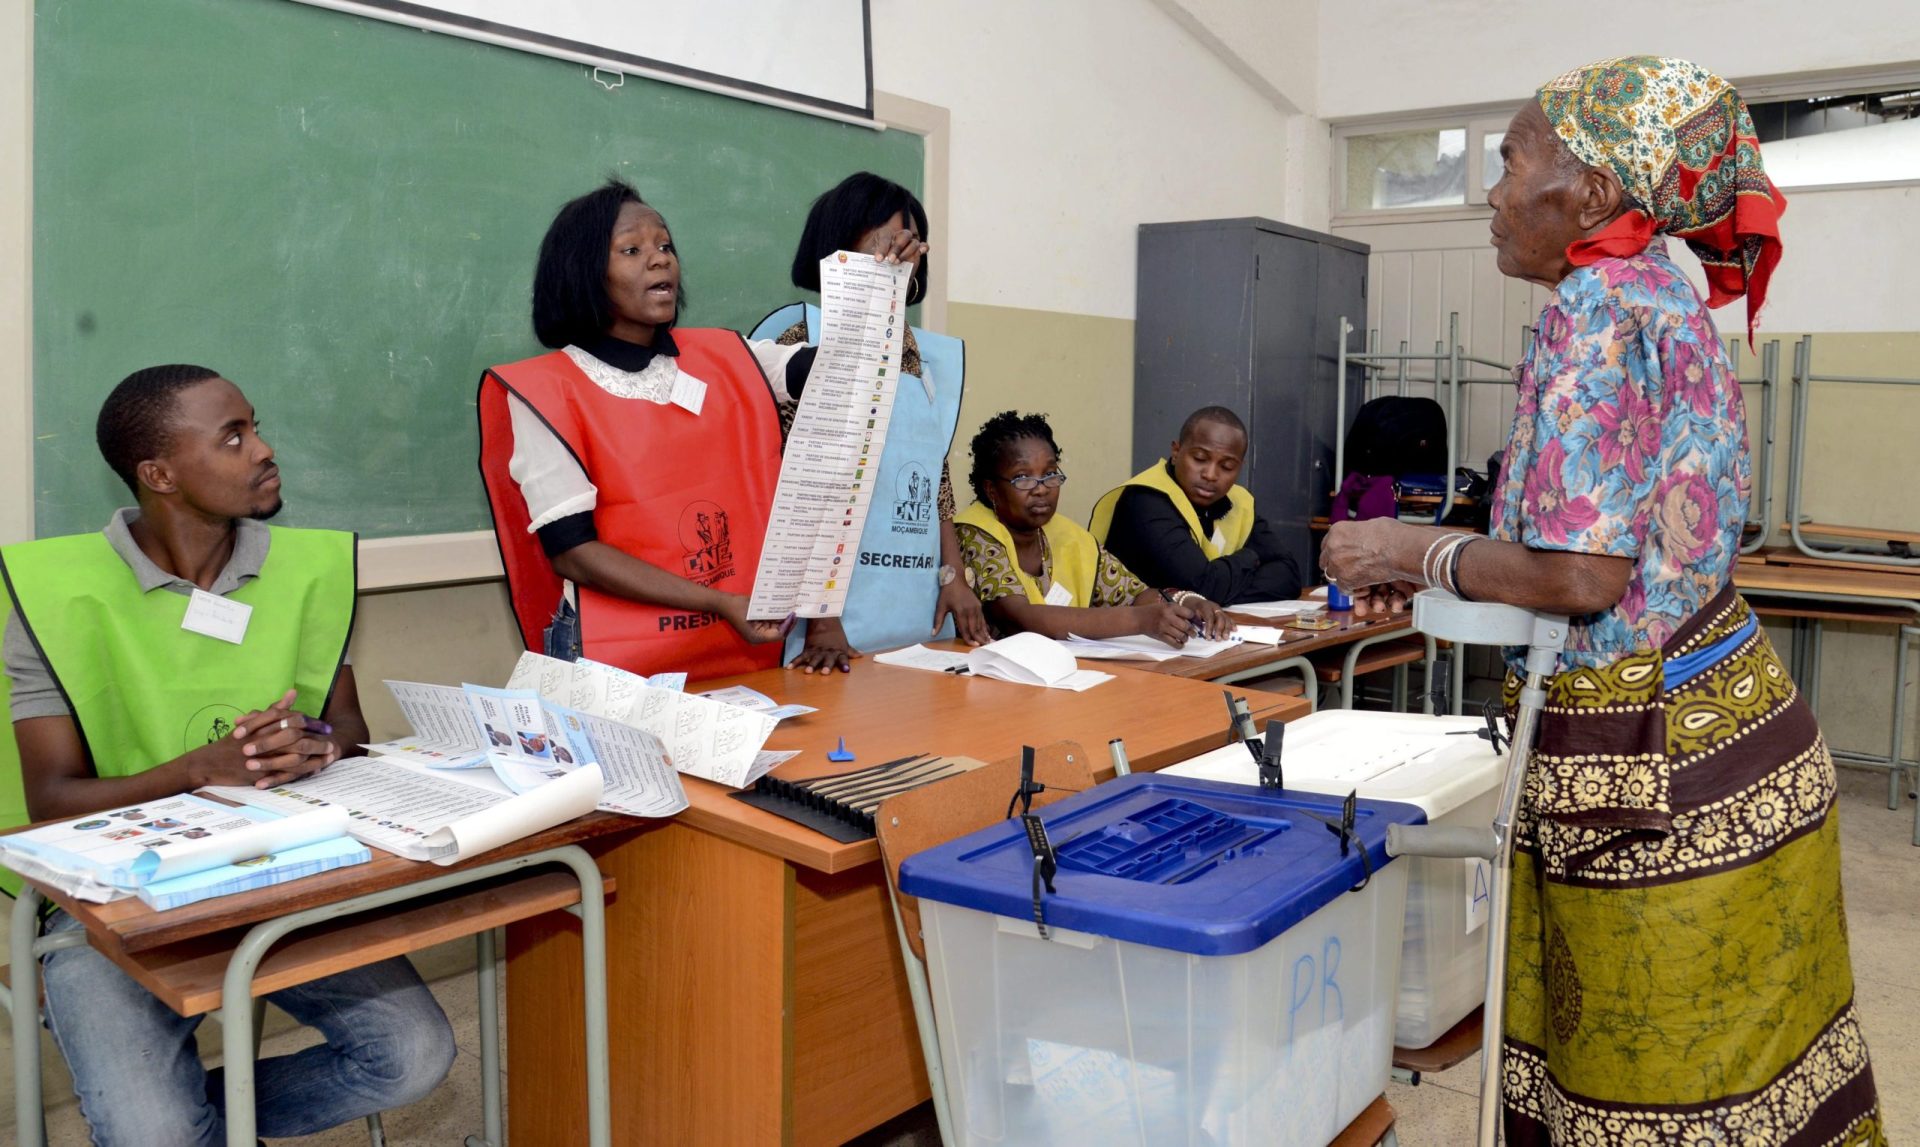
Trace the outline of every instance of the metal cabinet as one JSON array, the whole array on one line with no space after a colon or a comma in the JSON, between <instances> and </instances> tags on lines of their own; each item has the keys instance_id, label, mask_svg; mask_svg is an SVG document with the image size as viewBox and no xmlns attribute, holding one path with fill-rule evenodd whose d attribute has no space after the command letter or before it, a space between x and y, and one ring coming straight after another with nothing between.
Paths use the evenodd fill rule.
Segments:
<instances>
[{"instance_id":1,"label":"metal cabinet","mask_svg":"<svg viewBox=\"0 0 1920 1147\"><path fill-rule=\"evenodd\" d=\"M1132 459L1135 471L1164 456L1185 417L1200 406L1219 405L1235 411L1249 427L1249 454L1240 481L1255 495L1257 508L1290 547L1304 577L1313 582L1315 546L1308 519L1326 511L1335 480L1332 473L1336 424L1336 356L1340 317L1364 327L1368 249L1365 245L1261 218L1142 225L1139 234ZM1349 417L1362 401L1361 373L1354 367L1347 378ZM1348 346L1359 351L1361 335L1354 334Z\"/></svg>"}]
</instances>

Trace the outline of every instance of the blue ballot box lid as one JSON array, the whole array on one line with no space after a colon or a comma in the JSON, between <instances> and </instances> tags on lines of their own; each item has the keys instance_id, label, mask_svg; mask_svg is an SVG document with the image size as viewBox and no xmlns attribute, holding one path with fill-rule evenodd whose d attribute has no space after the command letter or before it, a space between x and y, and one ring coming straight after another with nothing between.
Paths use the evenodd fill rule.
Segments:
<instances>
[{"instance_id":1,"label":"blue ballot box lid","mask_svg":"<svg viewBox=\"0 0 1920 1147\"><path fill-rule=\"evenodd\" d=\"M1046 925L1197 955L1228 956L1255 950L1335 899L1390 862L1384 840L1389 823L1425 824L1426 814L1416 805L1378 800L1356 801L1352 845L1343 857L1341 836L1325 826L1342 822L1341 797L1142 773L1115 780L1038 810L1058 862L1053 892L1040 895ZM1034 919L1034 846L1019 819L1011 819L907 858L900 869L900 889L909 895L1025 920Z\"/></svg>"}]
</instances>

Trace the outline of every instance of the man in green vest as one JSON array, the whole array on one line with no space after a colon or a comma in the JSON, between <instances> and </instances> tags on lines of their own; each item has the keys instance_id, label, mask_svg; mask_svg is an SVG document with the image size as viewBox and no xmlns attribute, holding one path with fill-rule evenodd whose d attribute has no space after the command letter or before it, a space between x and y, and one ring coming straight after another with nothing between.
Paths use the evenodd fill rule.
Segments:
<instances>
[{"instance_id":1,"label":"man in green vest","mask_svg":"<svg viewBox=\"0 0 1920 1147\"><path fill-rule=\"evenodd\" d=\"M348 533L266 526L281 507L279 470L241 390L207 368L174 364L135 372L114 388L95 428L102 453L138 503L116 513L104 531L0 547L0 565L12 600L3 642L12 724L21 765L9 823L72 817L213 785L271 785L324 768L368 737L346 656L355 592L355 539ZM223 1088L198 1060L193 1034L202 1017L181 1018L90 946L56 951L44 960L45 1017L68 1063L95 1144L224 1144ZM409 963L397 958L272 994L267 999L326 1036L324 1044L258 1064L256 1082L258 1129L270 1137L305 1135L423 1098L445 1077L455 1050L448 1021ZM48 932L78 929L74 918L56 910L44 923Z\"/></svg>"},{"instance_id":2,"label":"man in green vest","mask_svg":"<svg viewBox=\"0 0 1920 1147\"><path fill-rule=\"evenodd\" d=\"M1148 584L1191 590L1224 607L1245 602L1283 600L1298 597L1302 584L1299 572L1266 521L1255 514L1253 495L1235 483L1249 446L1242 419L1223 406L1207 406L1188 416L1169 455L1098 499L1089 529L1105 548Z\"/></svg>"}]
</instances>

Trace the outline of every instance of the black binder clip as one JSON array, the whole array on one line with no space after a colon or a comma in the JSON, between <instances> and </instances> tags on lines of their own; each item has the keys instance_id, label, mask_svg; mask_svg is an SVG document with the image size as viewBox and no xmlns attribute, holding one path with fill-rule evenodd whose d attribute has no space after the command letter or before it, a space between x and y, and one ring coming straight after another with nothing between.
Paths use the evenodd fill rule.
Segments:
<instances>
[{"instance_id":1,"label":"black binder clip","mask_svg":"<svg viewBox=\"0 0 1920 1147\"><path fill-rule=\"evenodd\" d=\"M1284 781L1282 765L1282 744L1284 733L1284 725L1278 721L1270 721L1265 731L1264 741L1256 740L1245 741L1257 767L1259 786L1264 789L1284 789Z\"/></svg>"}]
</instances>

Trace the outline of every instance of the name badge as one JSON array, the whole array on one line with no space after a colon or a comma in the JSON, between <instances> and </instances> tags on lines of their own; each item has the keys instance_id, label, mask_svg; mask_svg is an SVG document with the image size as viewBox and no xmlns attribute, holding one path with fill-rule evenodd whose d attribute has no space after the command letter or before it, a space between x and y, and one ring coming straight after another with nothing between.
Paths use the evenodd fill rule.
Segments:
<instances>
[{"instance_id":1,"label":"name badge","mask_svg":"<svg viewBox=\"0 0 1920 1147\"><path fill-rule=\"evenodd\" d=\"M674 382L670 398L672 404L679 406L697 417L701 412L707 390L707 384L683 371L678 374Z\"/></svg>"},{"instance_id":2,"label":"name badge","mask_svg":"<svg viewBox=\"0 0 1920 1147\"><path fill-rule=\"evenodd\" d=\"M1224 554L1227 549L1227 542L1223 531L1217 524L1211 536L1211 543L1218 550Z\"/></svg>"},{"instance_id":3,"label":"name badge","mask_svg":"<svg viewBox=\"0 0 1920 1147\"><path fill-rule=\"evenodd\" d=\"M1050 586L1044 597L1044 604L1052 606L1071 606L1073 602L1072 592L1056 579Z\"/></svg>"},{"instance_id":4,"label":"name badge","mask_svg":"<svg viewBox=\"0 0 1920 1147\"><path fill-rule=\"evenodd\" d=\"M235 644L242 644L250 619L252 607L245 603L217 595L195 588L192 592L186 613L181 624L183 629Z\"/></svg>"}]
</instances>

